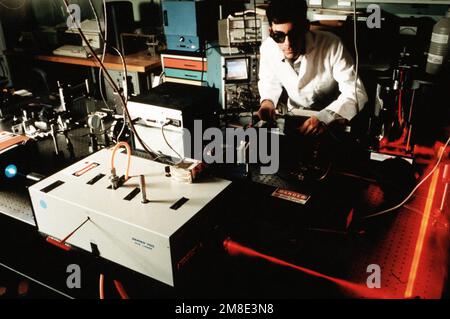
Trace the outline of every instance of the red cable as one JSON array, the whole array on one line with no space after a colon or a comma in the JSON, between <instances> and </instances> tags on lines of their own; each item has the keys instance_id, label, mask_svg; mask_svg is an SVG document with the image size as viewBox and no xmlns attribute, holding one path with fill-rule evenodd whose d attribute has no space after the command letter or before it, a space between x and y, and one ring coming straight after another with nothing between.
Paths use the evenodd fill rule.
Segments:
<instances>
[{"instance_id":1,"label":"red cable","mask_svg":"<svg viewBox=\"0 0 450 319\"><path fill-rule=\"evenodd\" d=\"M123 286L120 281L116 280L113 280L115 286L121 297L121 299L130 299Z\"/></svg>"},{"instance_id":2,"label":"red cable","mask_svg":"<svg viewBox=\"0 0 450 319\"><path fill-rule=\"evenodd\" d=\"M102 301L104 298L104 276L101 272L99 279L99 297Z\"/></svg>"}]
</instances>

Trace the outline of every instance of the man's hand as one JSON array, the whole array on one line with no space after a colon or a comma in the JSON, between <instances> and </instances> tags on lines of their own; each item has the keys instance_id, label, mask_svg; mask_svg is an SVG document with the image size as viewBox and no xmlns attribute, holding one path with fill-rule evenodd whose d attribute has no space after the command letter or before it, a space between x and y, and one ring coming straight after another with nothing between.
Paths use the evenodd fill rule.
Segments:
<instances>
[{"instance_id":1,"label":"man's hand","mask_svg":"<svg viewBox=\"0 0 450 319\"><path fill-rule=\"evenodd\" d=\"M275 121L275 117L276 111L275 106L271 100L263 100L257 114L260 119L267 122L271 121Z\"/></svg>"},{"instance_id":2,"label":"man's hand","mask_svg":"<svg viewBox=\"0 0 450 319\"><path fill-rule=\"evenodd\" d=\"M302 126L300 126L298 130L299 130L300 134L307 135L318 135L323 133L325 129L325 124L319 121L316 117L312 116L304 122Z\"/></svg>"}]
</instances>

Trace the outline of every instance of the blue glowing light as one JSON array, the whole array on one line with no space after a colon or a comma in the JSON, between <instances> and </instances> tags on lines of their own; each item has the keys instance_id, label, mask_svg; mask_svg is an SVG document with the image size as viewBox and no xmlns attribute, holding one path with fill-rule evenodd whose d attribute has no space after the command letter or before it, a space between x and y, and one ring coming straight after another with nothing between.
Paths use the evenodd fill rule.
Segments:
<instances>
[{"instance_id":1,"label":"blue glowing light","mask_svg":"<svg viewBox=\"0 0 450 319\"><path fill-rule=\"evenodd\" d=\"M17 173L17 166L13 164L11 164L7 166L6 165L5 172L6 177L11 178L13 178Z\"/></svg>"},{"instance_id":2,"label":"blue glowing light","mask_svg":"<svg viewBox=\"0 0 450 319\"><path fill-rule=\"evenodd\" d=\"M5 173L6 177L11 178L15 177L17 173L17 167L13 164L9 164L5 169Z\"/></svg>"}]
</instances>

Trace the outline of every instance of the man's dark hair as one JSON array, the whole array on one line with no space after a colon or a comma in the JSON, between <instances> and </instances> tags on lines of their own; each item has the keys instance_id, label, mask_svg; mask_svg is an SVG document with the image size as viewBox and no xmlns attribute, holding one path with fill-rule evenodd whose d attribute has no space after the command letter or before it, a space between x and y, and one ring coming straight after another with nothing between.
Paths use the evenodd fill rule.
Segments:
<instances>
[{"instance_id":1,"label":"man's dark hair","mask_svg":"<svg viewBox=\"0 0 450 319\"><path fill-rule=\"evenodd\" d=\"M305 24L307 17L306 18L307 10L307 5L305 0L272 0L266 10L266 14L270 25L273 23L278 24L291 22L295 24Z\"/></svg>"}]
</instances>

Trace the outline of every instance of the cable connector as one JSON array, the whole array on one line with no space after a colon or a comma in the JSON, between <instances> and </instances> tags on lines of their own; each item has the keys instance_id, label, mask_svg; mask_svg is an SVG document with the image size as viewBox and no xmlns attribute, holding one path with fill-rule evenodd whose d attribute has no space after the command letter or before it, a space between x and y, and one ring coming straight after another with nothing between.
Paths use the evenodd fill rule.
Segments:
<instances>
[{"instance_id":1,"label":"cable connector","mask_svg":"<svg viewBox=\"0 0 450 319\"><path fill-rule=\"evenodd\" d=\"M129 179L129 170L131 158L131 149L127 142L118 142L113 148L111 158L111 174L110 178L111 182L111 186L114 190L118 188L125 182ZM116 173L116 169L114 163L114 159L116 152L120 147L125 147L127 152L127 165L126 169L125 176L121 178L118 177Z\"/></svg>"},{"instance_id":2,"label":"cable connector","mask_svg":"<svg viewBox=\"0 0 450 319\"><path fill-rule=\"evenodd\" d=\"M120 179L119 178L116 174L116 169L114 168L111 169L111 174L109 178L111 182L111 186L114 190L118 188L119 186Z\"/></svg>"}]
</instances>

